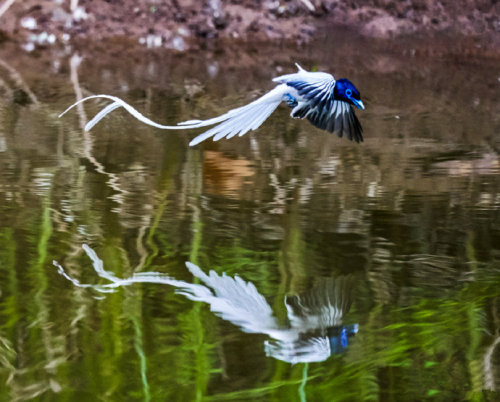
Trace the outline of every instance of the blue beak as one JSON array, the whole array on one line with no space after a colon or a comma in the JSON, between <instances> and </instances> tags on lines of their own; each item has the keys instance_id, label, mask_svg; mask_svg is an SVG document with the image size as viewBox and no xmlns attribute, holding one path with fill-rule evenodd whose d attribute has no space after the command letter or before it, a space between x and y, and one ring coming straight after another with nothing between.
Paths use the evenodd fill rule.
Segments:
<instances>
[{"instance_id":1,"label":"blue beak","mask_svg":"<svg viewBox=\"0 0 500 402\"><path fill-rule=\"evenodd\" d=\"M364 110L365 108L363 102L361 100L357 100L353 98L350 98L350 99L355 105L358 109Z\"/></svg>"}]
</instances>

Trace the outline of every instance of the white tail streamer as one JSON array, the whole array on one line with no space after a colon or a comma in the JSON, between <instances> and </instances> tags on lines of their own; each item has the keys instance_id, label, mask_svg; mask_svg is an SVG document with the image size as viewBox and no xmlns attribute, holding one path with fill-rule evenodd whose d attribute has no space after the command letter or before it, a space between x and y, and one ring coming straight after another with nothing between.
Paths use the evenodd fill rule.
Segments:
<instances>
[{"instance_id":1,"label":"white tail streamer","mask_svg":"<svg viewBox=\"0 0 500 402\"><path fill-rule=\"evenodd\" d=\"M153 121L142 114L133 107L118 97L103 94L90 96L76 102L58 116L61 117L76 106L88 100L102 98L111 100L114 103L109 104L85 125L85 130L89 131L106 116L117 108L122 107L129 113L138 120L150 126L161 129L168 130L182 130L193 129L218 124L218 125L199 135L192 140L189 145L193 146L211 137L216 141L225 138L231 138L238 134L240 136L245 135L248 131L257 129L273 112L278 106L282 100L284 95L287 91L286 85L281 84L256 100L245 106L239 107L217 117L205 120L191 120L180 123L174 126L160 124Z\"/></svg>"},{"instance_id":2,"label":"white tail streamer","mask_svg":"<svg viewBox=\"0 0 500 402\"><path fill-rule=\"evenodd\" d=\"M161 129L178 130L185 129L184 127L174 126L162 125L151 120L143 115L130 105L124 101L117 97L109 95L99 94L101 95L93 95L82 99L76 102L58 116L61 117L74 107L86 101L91 99L102 98L109 99L115 102L113 104L109 105L95 116L90 122L86 124L85 129L87 132L108 114L112 111L119 107L122 107L134 117L138 120L148 125Z\"/></svg>"}]
</instances>

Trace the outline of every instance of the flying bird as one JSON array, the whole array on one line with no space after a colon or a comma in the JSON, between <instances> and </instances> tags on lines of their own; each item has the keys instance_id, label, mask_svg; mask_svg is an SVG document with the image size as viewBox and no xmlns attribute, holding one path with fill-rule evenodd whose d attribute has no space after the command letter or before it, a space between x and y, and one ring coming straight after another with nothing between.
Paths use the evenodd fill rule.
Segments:
<instances>
[{"instance_id":1,"label":"flying bird","mask_svg":"<svg viewBox=\"0 0 500 402\"><path fill-rule=\"evenodd\" d=\"M80 100L69 107L59 117L63 115L75 106L90 99L99 98L105 98L114 101L96 115L93 119L86 124L85 130L88 131L103 118L108 114L119 107L123 107L136 118L144 123L157 128L169 130L185 130L216 125L196 137L188 145L193 146L209 138L217 141L223 138L231 138L237 135L242 136L248 132L259 128L263 123L283 101L292 109L290 115L293 118L307 119L315 126L331 133L336 132L339 137L345 137L358 143L363 141L362 128L360 122L355 114L354 107L361 109L365 108L358 90L348 79L342 78L337 80L330 74L322 72L309 72L297 64L298 72L280 76L273 79L278 85L266 94L247 105L233 109L217 117L205 120L190 120L179 123L175 126L162 125L149 119L121 99L110 95L93 95Z\"/></svg>"}]
</instances>

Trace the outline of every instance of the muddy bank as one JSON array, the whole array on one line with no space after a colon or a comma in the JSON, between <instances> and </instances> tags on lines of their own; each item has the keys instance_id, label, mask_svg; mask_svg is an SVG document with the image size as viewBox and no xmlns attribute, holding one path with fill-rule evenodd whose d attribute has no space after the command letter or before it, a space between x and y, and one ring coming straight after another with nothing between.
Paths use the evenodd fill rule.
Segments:
<instances>
[{"instance_id":1,"label":"muddy bank","mask_svg":"<svg viewBox=\"0 0 500 402\"><path fill-rule=\"evenodd\" d=\"M348 27L368 37L389 38L401 35L414 35L442 33L478 38L492 48L500 44L500 2L493 0L408 0L404 1L388 0L248 0L163 0L74 0L66 2L53 1L17 0L0 17L0 36L4 39L13 39L24 43L27 50L57 42L100 41L121 38L138 42L148 47L164 47L183 51L206 43L221 40L252 42L269 41L294 41L300 43L326 35L334 27Z\"/></svg>"}]
</instances>

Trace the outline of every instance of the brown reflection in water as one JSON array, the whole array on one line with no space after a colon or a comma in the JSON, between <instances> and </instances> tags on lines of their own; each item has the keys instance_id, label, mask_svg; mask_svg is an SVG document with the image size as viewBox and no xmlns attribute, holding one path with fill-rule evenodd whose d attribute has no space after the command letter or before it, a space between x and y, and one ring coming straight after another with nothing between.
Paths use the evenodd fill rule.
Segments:
<instances>
[{"instance_id":1,"label":"brown reflection in water","mask_svg":"<svg viewBox=\"0 0 500 402\"><path fill-rule=\"evenodd\" d=\"M221 195L236 199L240 198L240 194L245 184L252 184L251 178L255 175L255 170L251 162L243 158L234 159L226 157L222 152L205 150L203 156L204 193L214 195Z\"/></svg>"}]
</instances>

